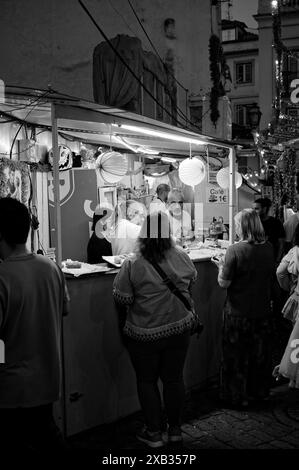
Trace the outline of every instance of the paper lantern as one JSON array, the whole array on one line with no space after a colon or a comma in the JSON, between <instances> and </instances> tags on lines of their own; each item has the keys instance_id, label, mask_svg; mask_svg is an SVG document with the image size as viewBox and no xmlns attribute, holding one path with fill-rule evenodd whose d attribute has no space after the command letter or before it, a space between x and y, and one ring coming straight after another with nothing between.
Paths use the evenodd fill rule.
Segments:
<instances>
[{"instance_id":1,"label":"paper lantern","mask_svg":"<svg viewBox=\"0 0 299 470\"><path fill-rule=\"evenodd\" d=\"M128 161L126 156L120 153L113 151L107 151L99 155L96 161L96 169L98 170L101 177L105 182L110 184L114 184L118 182L126 175L128 168Z\"/></svg>"},{"instance_id":2,"label":"paper lantern","mask_svg":"<svg viewBox=\"0 0 299 470\"><path fill-rule=\"evenodd\" d=\"M59 151L59 170L66 170L72 168L72 151L67 146L63 145L59 145L58 149ZM53 149L50 149L48 159L50 166L53 167Z\"/></svg>"},{"instance_id":3,"label":"paper lantern","mask_svg":"<svg viewBox=\"0 0 299 470\"><path fill-rule=\"evenodd\" d=\"M180 163L179 170L179 177L181 181L185 184L193 187L197 185L202 182L205 177L206 172L204 163L200 159L196 158L188 158Z\"/></svg>"},{"instance_id":4,"label":"paper lantern","mask_svg":"<svg viewBox=\"0 0 299 470\"><path fill-rule=\"evenodd\" d=\"M225 189L229 188L229 169L228 167L220 169L216 175L216 179L218 184L221 188ZM240 173L236 172L235 173L235 184L236 188L239 188L242 184L242 177Z\"/></svg>"}]
</instances>

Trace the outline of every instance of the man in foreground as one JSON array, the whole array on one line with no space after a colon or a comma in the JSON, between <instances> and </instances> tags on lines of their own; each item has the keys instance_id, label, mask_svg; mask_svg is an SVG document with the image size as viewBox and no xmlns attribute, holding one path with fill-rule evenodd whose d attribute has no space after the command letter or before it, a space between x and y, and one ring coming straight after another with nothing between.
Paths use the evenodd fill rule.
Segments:
<instances>
[{"instance_id":1,"label":"man in foreground","mask_svg":"<svg viewBox=\"0 0 299 470\"><path fill-rule=\"evenodd\" d=\"M26 207L17 200L3 197L0 201L0 256L3 261L0 265L0 338L5 346L5 362L0 364L0 446L3 450L12 449L31 449L35 450L48 449L56 449L62 445L62 440L54 421L52 413L53 403L59 399L61 371L61 352L60 347L62 315L67 313L68 296L63 274L56 264L42 255L35 255L27 250L26 243L30 227L30 216Z\"/></svg>"}]
</instances>

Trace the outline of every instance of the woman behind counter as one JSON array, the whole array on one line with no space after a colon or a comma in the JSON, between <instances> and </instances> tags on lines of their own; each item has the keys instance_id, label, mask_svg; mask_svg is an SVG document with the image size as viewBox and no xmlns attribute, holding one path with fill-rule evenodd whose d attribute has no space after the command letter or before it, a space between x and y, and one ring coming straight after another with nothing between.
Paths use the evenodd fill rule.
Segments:
<instances>
[{"instance_id":1,"label":"woman behind counter","mask_svg":"<svg viewBox=\"0 0 299 470\"><path fill-rule=\"evenodd\" d=\"M95 264L104 262L101 256L111 256L112 254L111 242L109 241L107 229L107 219L108 211L100 207L97 207L94 213L93 218L92 229L92 234L88 243L87 248L87 262L90 264ZM100 221L105 217L104 224Z\"/></svg>"},{"instance_id":2,"label":"woman behind counter","mask_svg":"<svg viewBox=\"0 0 299 470\"><path fill-rule=\"evenodd\" d=\"M162 420L161 399L157 382L160 376L163 384L163 395L169 427L168 432L168 438L170 442L182 441L180 422L184 398L183 369L189 343L192 315L179 298L171 292L152 264L157 263L182 293L186 297L192 302L189 291L191 282L196 278L197 272L192 262L184 251L176 248L173 243L170 234L170 225L166 213L159 212L148 215L142 226L139 240L139 252L134 258L125 260L120 271L115 279L113 293L116 303L129 306L124 331L126 338L126 343L137 378L137 387L140 404L144 414L146 427L137 435L137 439L154 448L163 446L162 433Z\"/></svg>"},{"instance_id":3,"label":"woman behind counter","mask_svg":"<svg viewBox=\"0 0 299 470\"><path fill-rule=\"evenodd\" d=\"M245 209L235 216L236 232L240 242L228 247L224 261L219 263L218 283L223 288L227 288L227 297L224 309L221 380L221 398L234 406L242 407L248 406L250 400L262 400L268 397L271 384L271 341L272 323L270 303L271 287L271 278L275 267L272 245L265 241L265 234L259 217L253 209Z\"/></svg>"}]
</instances>

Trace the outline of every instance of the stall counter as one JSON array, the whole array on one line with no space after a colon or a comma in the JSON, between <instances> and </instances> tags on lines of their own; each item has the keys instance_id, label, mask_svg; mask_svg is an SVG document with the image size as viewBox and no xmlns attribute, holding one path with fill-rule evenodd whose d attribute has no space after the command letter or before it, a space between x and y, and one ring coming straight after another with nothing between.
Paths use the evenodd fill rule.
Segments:
<instances>
[{"instance_id":1,"label":"stall counter","mask_svg":"<svg viewBox=\"0 0 299 470\"><path fill-rule=\"evenodd\" d=\"M71 302L69 315L64 319L63 334L64 379L65 386L64 393L65 427L67 437L99 425L115 421L140 409L137 394L135 376L128 354L124 346L118 324L118 319L112 295L112 287L115 275L110 273L67 279ZM198 277L193 287L193 297L196 309L204 324L204 331L199 338L193 335L188 353L184 373L187 389L205 386L210 379L218 376L220 360L222 309L226 293L217 284L217 269L210 260L195 262L198 273ZM62 429L63 406L56 406L56 418L58 423Z\"/></svg>"}]
</instances>

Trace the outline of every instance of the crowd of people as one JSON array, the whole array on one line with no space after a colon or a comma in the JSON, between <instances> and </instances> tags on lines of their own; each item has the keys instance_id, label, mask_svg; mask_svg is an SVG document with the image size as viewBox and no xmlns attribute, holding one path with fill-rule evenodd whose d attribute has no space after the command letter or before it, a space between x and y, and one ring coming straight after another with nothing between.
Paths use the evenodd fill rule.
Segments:
<instances>
[{"instance_id":1,"label":"crowd of people","mask_svg":"<svg viewBox=\"0 0 299 470\"><path fill-rule=\"evenodd\" d=\"M190 288L197 277L197 270L185 251L176 245L176 220L181 219L178 237L189 230L189 216L182 217L182 193L162 185L146 216L137 201L130 201L119 207L116 222L112 229L116 236L109 241L100 235L106 233L107 213L95 213L92 233L100 240L101 248L110 253L134 252L134 256L126 259L114 280L113 293L117 308L123 319L122 329L124 342L136 374L138 396L144 416L145 426L137 435L138 439L152 448L163 447L166 435L169 442L182 441L181 424L184 395L183 370L196 315ZM269 214L270 202L261 198L255 201L253 209L244 209L235 216L236 242L228 248L224 257L215 262L218 268L218 283L227 293L223 314L222 357L220 380L220 397L230 406L245 408L253 402L268 400L273 376L289 378L291 387L299 387L299 368L293 345L299 342L299 224L293 224L294 245L286 254L284 246L284 226ZM0 365L0 402L1 442L7 446L40 448L63 447L63 441L53 419L52 411L53 403L59 399L61 375L61 351L60 338L62 317L67 314L69 298L63 274L57 265L45 257L29 252L26 246L31 221L28 209L16 199L2 198L0 204L0 337L5 344L5 363ZM280 314L294 326L280 363L274 370L272 353L274 324L278 309ZM89 248L89 255L93 262L101 262L101 257L95 258L97 240L92 236ZM159 378L163 386L163 399L167 422L162 417L162 399L158 385ZM283 303L282 291L288 293Z\"/></svg>"}]
</instances>

